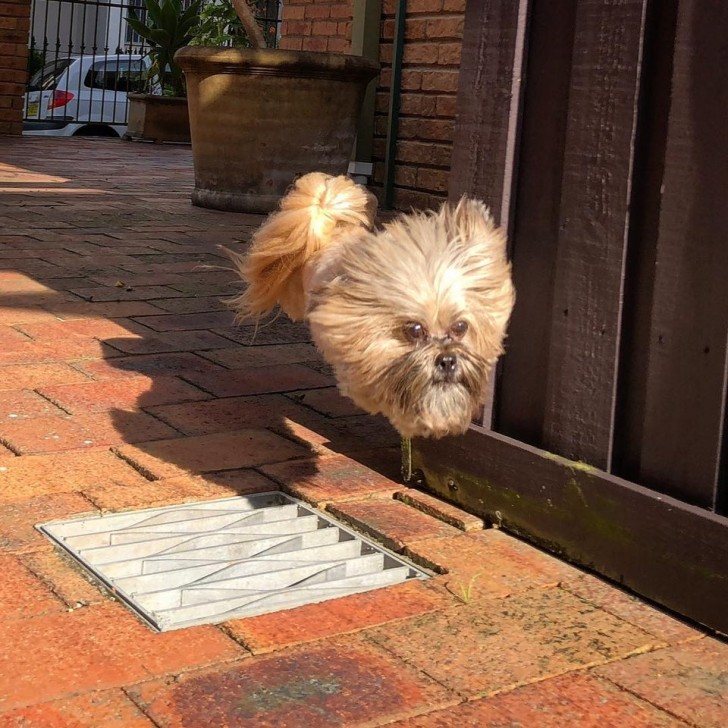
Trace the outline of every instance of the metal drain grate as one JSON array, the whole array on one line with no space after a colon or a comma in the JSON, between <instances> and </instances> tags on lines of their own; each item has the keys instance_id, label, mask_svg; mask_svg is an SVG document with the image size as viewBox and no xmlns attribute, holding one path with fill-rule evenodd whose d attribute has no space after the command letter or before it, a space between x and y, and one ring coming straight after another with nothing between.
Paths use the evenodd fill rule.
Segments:
<instances>
[{"instance_id":1,"label":"metal drain grate","mask_svg":"<svg viewBox=\"0 0 728 728\"><path fill-rule=\"evenodd\" d=\"M275 611L378 588L416 578L427 578L427 574L311 507L278 491L256 495L45 523L37 527L82 564L157 630L163 631Z\"/></svg>"}]
</instances>

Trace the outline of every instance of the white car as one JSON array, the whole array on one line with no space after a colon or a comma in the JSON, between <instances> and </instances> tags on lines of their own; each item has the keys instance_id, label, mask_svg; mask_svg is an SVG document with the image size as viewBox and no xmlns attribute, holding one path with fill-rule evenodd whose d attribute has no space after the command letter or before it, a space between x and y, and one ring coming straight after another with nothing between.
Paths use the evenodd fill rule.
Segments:
<instances>
[{"instance_id":1,"label":"white car","mask_svg":"<svg viewBox=\"0 0 728 728\"><path fill-rule=\"evenodd\" d=\"M144 91L149 60L141 55L121 54L115 55L67 56L50 59L31 79L25 96L24 135L62 136L87 135L104 136L122 136L126 130L128 104L127 93Z\"/></svg>"}]
</instances>

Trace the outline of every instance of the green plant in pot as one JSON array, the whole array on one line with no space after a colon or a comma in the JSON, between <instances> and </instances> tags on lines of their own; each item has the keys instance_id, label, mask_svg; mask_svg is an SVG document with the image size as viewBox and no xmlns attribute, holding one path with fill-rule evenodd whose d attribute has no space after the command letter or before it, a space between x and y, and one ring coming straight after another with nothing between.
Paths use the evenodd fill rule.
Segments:
<instances>
[{"instance_id":1,"label":"green plant in pot","mask_svg":"<svg viewBox=\"0 0 728 728\"><path fill-rule=\"evenodd\" d=\"M185 79L181 68L174 60L175 53L193 40L199 23L202 0L194 0L187 7L183 7L181 0L145 0L145 14L141 18L130 8L127 20L129 27L149 44L148 57L151 63L147 73L147 94L129 94L129 119L125 138L160 141L189 142L190 138Z\"/></svg>"},{"instance_id":2,"label":"green plant in pot","mask_svg":"<svg viewBox=\"0 0 728 728\"><path fill-rule=\"evenodd\" d=\"M199 206L234 211L262 213L271 211L297 176L315 170L336 174L347 173L366 85L378 74L378 64L362 57L342 54L293 51L268 48L252 7L246 0L228 0L234 8L251 47L214 47L192 46L182 48L174 57L184 71L187 83L195 180L192 202Z\"/></svg>"}]
</instances>

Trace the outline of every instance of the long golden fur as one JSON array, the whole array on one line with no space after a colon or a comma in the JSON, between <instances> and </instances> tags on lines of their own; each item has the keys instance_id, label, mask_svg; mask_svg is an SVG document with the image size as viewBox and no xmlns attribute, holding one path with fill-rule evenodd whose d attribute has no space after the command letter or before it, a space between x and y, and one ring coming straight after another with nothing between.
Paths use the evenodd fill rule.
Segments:
<instances>
[{"instance_id":1,"label":"long golden fur","mask_svg":"<svg viewBox=\"0 0 728 728\"><path fill-rule=\"evenodd\" d=\"M376 204L371 194L347 178L311 173L298 180L279 208L256 233L248 253L234 258L242 278L249 284L233 303L242 317L261 318L278 304L292 319L305 319L324 358L333 366L341 391L367 412L384 414L403 436L440 437L464 432L482 403L489 374L503 350L503 339L514 301L505 237L482 202L465 197L455 206L443 205L439 211L406 214L374 231L373 226Z\"/></svg>"}]
</instances>

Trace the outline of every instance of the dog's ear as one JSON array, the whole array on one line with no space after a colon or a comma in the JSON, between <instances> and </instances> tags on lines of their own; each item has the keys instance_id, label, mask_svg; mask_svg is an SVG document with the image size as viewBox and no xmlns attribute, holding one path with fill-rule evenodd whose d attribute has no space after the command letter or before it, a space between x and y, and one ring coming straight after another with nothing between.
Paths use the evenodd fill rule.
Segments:
<instances>
[{"instance_id":1,"label":"dog's ear","mask_svg":"<svg viewBox=\"0 0 728 728\"><path fill-rule=\"evenodd\" d=\"M473 241L486 242L491 250L497 250L505 254L506 250L506 238L504 232L497 226L489 209L484 203L479 200L463 196L453 210L451 220L456 236L463 241Z\"/></svg>"}]
</instances>

